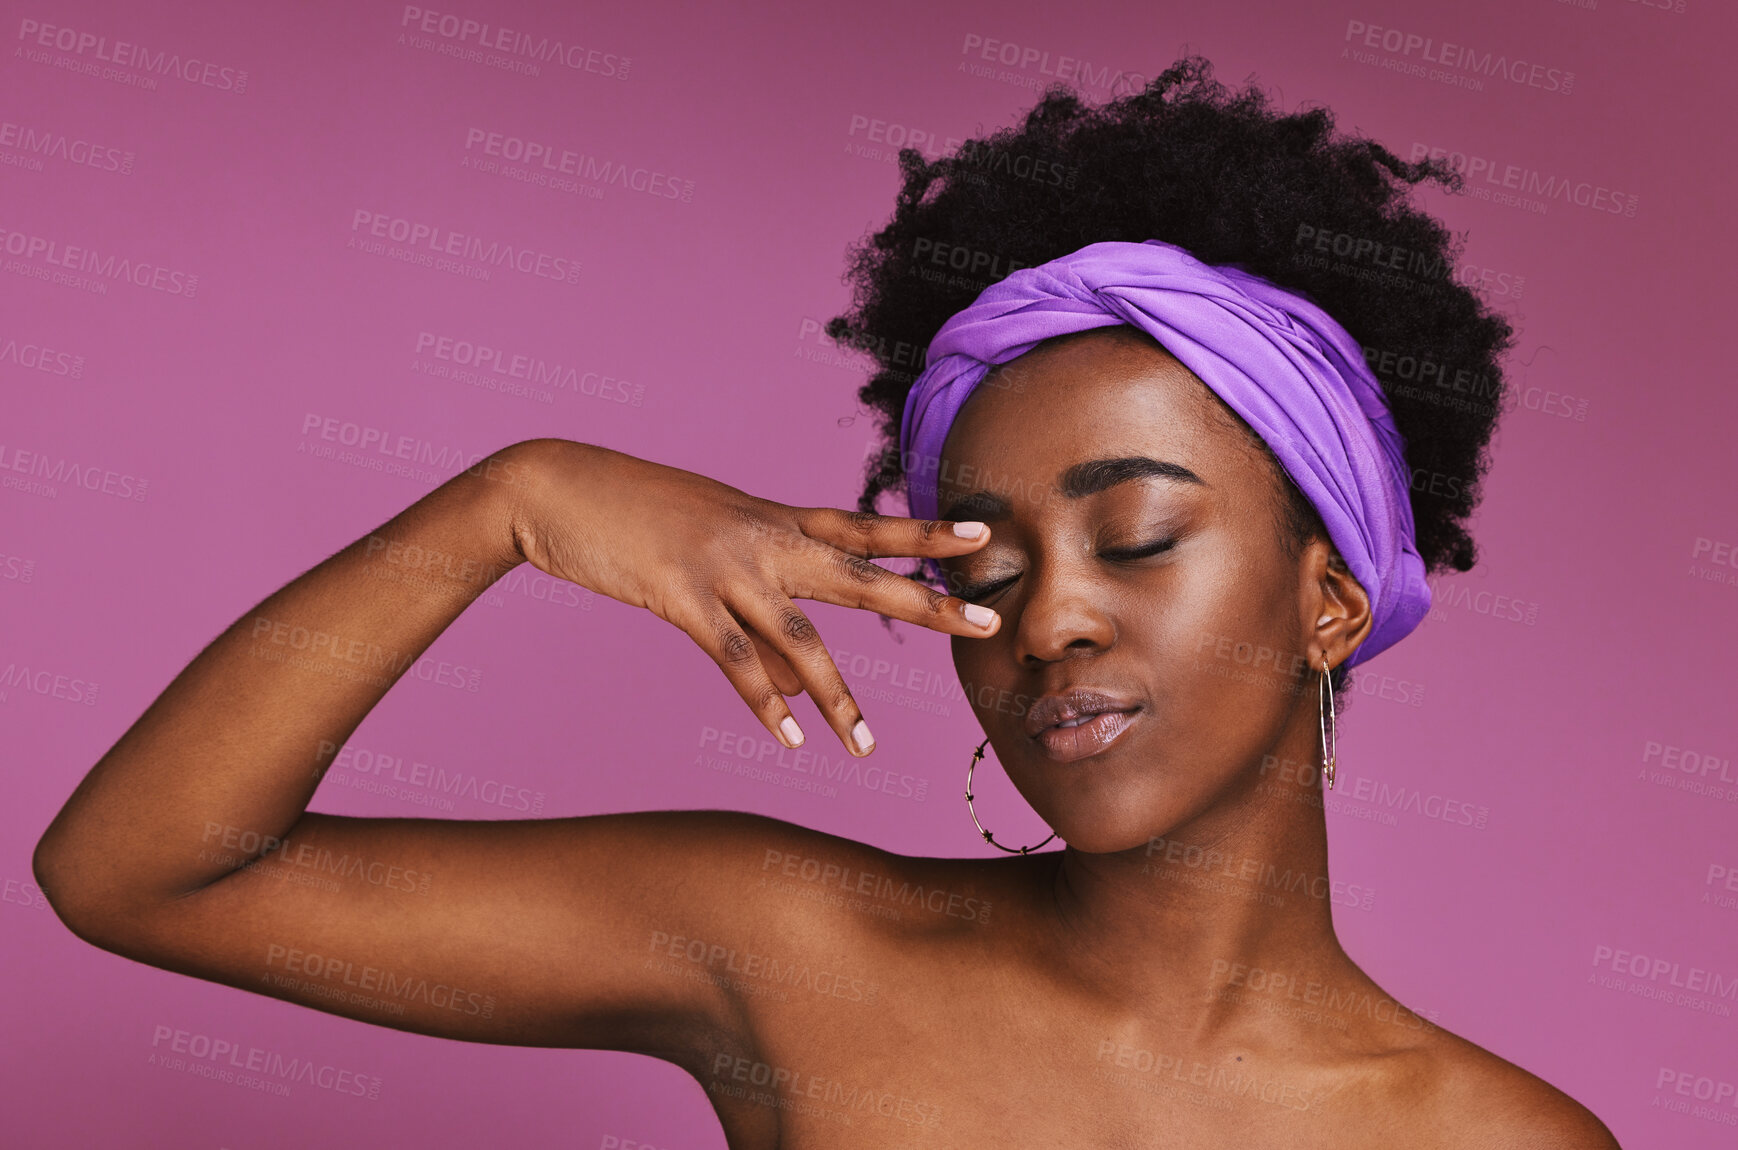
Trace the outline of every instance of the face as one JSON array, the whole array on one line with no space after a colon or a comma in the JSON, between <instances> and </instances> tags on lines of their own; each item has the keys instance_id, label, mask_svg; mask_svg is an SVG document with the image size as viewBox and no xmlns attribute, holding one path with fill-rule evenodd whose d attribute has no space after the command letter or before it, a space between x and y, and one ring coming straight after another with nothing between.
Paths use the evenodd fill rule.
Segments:
<instances>
[{"instance_id":1,"label":"face","mask_svg":"<svg viewBox=\"0 0 1738 1150\"><path fill-rule=\"evenodd\" d=\"M1122 325L1046 342L987 378L969 399L946 438L940 482L941 519L989 521L993 539L972 555L943 561L949 591L1001 613L1001 628L991 638L953 638L955 668L1000 762L1027 801L1070 846L1093 854L1139 847L1256 787L1263 755L1316 730L1316 676L1325 649L1337 666L1347 651L1324 647L1323 615L1346 610L1327 562L1332 547L1320 539L1294 555L1284 546L1275 471L1248 433L1189 371L1143 333ZM1027 724L1043 724L1042 697L1086 690L1109 697L1083 706L1118 710L1080 726L1033 734Z\"/></svg>"}]
</instances>

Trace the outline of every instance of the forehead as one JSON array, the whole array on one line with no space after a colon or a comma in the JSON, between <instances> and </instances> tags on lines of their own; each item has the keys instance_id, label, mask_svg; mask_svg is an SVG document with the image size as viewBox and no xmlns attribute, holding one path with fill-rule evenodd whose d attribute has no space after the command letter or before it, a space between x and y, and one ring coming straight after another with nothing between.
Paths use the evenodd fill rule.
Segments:
<instances>
[{"instance_id":1,"label":"forehead","mask_svg":"<svg viewBox=\"0 0 1738 1150\"><path fill-rule=\"evenodd\" d=\"M1123 324L1051 340L991 372L968 399L947 435L938 487L943 512L951 499L973 491L1012 492L1051 485L1071 466L1086 460L1145 456L1183 465L1214 487L1262 481L1259 457L1248 431L1196 376L1145 333Z\"/></svg>"}]
</instances>

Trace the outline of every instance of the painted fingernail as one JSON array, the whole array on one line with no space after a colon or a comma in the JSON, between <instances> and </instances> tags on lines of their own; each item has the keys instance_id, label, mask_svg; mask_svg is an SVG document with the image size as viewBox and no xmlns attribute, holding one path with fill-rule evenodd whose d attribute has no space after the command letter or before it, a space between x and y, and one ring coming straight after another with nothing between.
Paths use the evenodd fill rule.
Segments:
<instances>
[{"instance_id":1,"label":"painted fingernail","mask_svg":"<svg viewBox=\"0 0 1738 1150\"><path fill-rule=\"evenodd\" d=\"M794 717L788 715L779 723L779 729L788 746L795 748L804 742L804 735Z\"/></svg>"},{"instance_id":2,"label":"painted fingernail","mask_svg":"<svg viewBox=\"0 0 1738 1150\"><path fill-rule=\"evenodd\" d=\"M850 732L853 744L862 752L867 752L872 745L874 741L865 721L859 719Z\"/></svg>"},{"instance_id":3,"label":"painted fingernail","mask_svg":"<svg viewBox=\"0 0 1738 1150\"><path fill-rule=\"evenodd\" d=\"M992 609L976 604L965 604L962 608L962 613L968 621L978 626L988 628L994 621L997 615Z\"/></svg>"},{"instance_id":4,"label":"painted fingernail","mask_svg":"<svg viewBox=\"0 0 1738 1150\"><path fill-rule=\"evenodd\" d=\"M982 536L985 530L985 524L978 521L966 521L964 522L956 522L953 527L953 531L957 536L968 539L976 539Z\"/></svg>"}]
</instances>

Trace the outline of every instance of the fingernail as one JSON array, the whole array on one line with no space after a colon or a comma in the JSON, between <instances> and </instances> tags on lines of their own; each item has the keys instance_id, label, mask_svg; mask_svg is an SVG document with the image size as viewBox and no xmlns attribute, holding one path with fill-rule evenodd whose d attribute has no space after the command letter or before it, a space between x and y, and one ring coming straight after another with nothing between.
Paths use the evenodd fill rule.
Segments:
<instances>
[{"instance_id":1,"label":"fingernail","mask_svg":"<svg viewBox=\"0 0 1738 1150\"><path fill-rule=\"evenodd\" d=\"M852 741L860 752L867 752L872 745L874 741L865 721L859 719L850 732Z\"/></svg>"},{"instance_id":2,"label":"fingernail","mask_svg":"<svg viewBox=\"0 0 1738 1150\"><path fill-rule=\"evenodd\" d=\"M962 608L962 612L966 619L977 626L988 628L994 621L997 615L992 609L976 604L965 604Z\"/></svg>"},{"instance_id":3,"label":"fingernail","mask_svg":"<svg viewBox=\"0 0 1738 1150\"><path fill-rule=\"evenodd\" d=\"M983 535L985 528L985 523L977 521L966 521L964 522L956 522L953 527L953 531L957 536L968 539L977 539Z\"/></svg>"},{"instance_id":4,"label":"fingernail","mask_svg":"<svg viewBox=\"0 0 1738 1150\"><path fill-rule=\"evenodd\" d=\"M788 715L779 723L779 729L788 746L795 748L804 742L804 735L794 717Z\"/></svg>"}]
</instances>

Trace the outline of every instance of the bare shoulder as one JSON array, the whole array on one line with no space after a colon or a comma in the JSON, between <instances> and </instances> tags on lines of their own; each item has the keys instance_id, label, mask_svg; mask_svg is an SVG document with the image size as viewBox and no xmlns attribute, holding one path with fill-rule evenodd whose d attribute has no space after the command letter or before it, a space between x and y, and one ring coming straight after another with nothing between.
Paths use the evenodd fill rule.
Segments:
<instances>
[{"instance_id":1,"label":"bare shoulder","mask_svg":"<svg viewBox=\"0 0 1738 1150\"><path fill-rule=\"evenodd\" d=\"M754 887L783 896L791 906L803 908L802 918L847 924L853 933L903 941L990 923L999 910L1005 916L1008 903L1021 888L1018 876L989 864L999 861L912 856L763 816L737 815L759 844L754 857Z\"/></svg>"},{"instance_id":2,"label":"bare shoulder","mask_svg":"<svg viewBox=\"0 0 1738 1150\"><path fill-rule=\"evenodd\" d=\"M1477 1150L1619 1150L1619 1145L1604 1123L1581 1103L1537 1076L1470 1041L1439 1028L1417 1051L1422 1055L1411 1074L1421 1079L1409 1093L1423 1102L1418 1116L1436 1127L1441 1145Z\"/></svg>"},{"instance_id":3,"label":"bare shoulder","mask_svg":"<svg viewBox=\"0 0 1738 1150\"><path fill-rule=\"evenodd\" d=\"M980 860L917 857L762 814L720 810L687 810L607 816L636 840L661 839L661 860L651 866L691 876L688 883L711 911L698 917L715 927L748 929L765 941L775 934L784 946L900 945L972 924L987 924L999 910L1003 915L1018 881Z\"/></svg>"}]
</instances>

